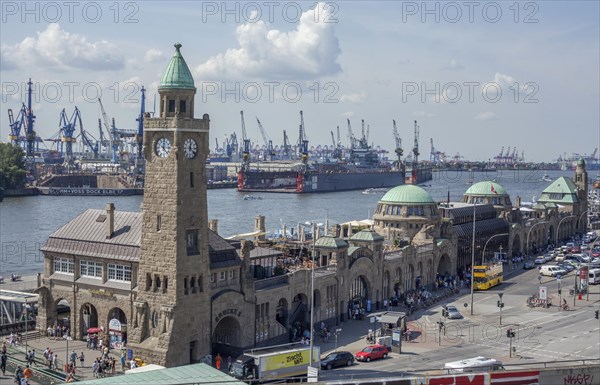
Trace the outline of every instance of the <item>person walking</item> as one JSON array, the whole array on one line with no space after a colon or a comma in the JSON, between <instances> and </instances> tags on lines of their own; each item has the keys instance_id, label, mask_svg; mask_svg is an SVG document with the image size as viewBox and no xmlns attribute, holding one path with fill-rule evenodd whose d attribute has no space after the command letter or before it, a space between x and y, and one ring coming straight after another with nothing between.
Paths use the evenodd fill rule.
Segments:
<instances>
[{"instance_id":1,"label":"person walking","mask_svg":"<svg viewBox=\"0 0 600 385\"><path fill-rule=\"evenodd\" d=\"M6 353L2 353L2 354L0 357L0 371L1 371L3 376L4 376L6 371L7 357Z\"/></svg>"},{"instance_id":2,"label":"person walking","mask_svg":"<svg viewBox=\"0 0 600 385\"><path fill-rule=\"evenodd\" d=\"M228 363L228 372L230 372L232 368L233 360L231 356L232 355L228 355L227 361Z\"/></svg>"},{"instance_id":3,"label":"person walking","mask_svg":"<svg viewBox=\"0 0 600 385\"><path fill-rule=\"evenodd\" d=\"M126 353L122 352L121 357L121 363L122 371L124 371L125 370L126 358L125 354Z\"/></svg>"},{"instance_id":4,"label":"person walking","mask_svg":"<svg viewBox=\"0 0 600 385\"><path fill-rule=\"evenodd\" d=\"M31 378L33 374L33 372L30 368L28 364L25 369L23 371L23 377L26 381L26 383L29 383L29 381Z\"/></svg>"},{"instance_id":5,"label":"person walking","mask_svg":"<svg viewBox=\"0 0 600 385\"><path fill-rule=\"evenodd\" d=\"M85 358L83 350L79 356L80 363L80 367L83 368L84 368L84 364Z\"/></svg>"},{"instance_id":6,"label":"person walking","mask_svg":"<svg viewBox=\"0 0 600 385\"><path fill-rule=\"evenodd\" d=\"M75 365L77 359L77 355L75 351L76 350L72 350L72 353L70 355L70 362L72 366L76 366Z\"/></svg>"},{"instance_id":7,"label":"person walking","mask_svg":"<svg viewBox=\"0 0 600 385\"><path fill-rule=\"evenodd\" d=\"M217 354L216 358L215 359L215 364L217 369L220 370L222 363L222 359L220 355L221 354Z\"/></svg>"}]
</instances>

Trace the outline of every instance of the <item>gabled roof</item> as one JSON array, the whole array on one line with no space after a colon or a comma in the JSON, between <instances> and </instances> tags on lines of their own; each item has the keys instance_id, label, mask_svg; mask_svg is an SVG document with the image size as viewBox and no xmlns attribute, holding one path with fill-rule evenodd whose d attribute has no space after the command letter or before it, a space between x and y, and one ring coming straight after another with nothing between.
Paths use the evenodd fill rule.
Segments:
<instances>
[{"instance_id":1,"label":"gabled roof","mask_svg":"<svg viewBox=\"0 0 600 385\"><path fill-rule=\"evenodd\" d=\"M564 177L559 177L544 190L538 199L538 203L546 203L551 202L559 204L574 204L578 202L577 193L577 187L571 179Z\"/></svg>"},{"instance_id":2,"label":"gabled roof","mask_svg":"<svg viewBox=\"0 0 600 385\"><path fill-rule=\"evenodd\" d=\"M376 232L372 230L369 230L365 229L353 235L350 239L352 241L366 241L370 242L383 241L384 237L380 235Z\"/></svg>"},{"instance_id":3,"label":"gabled roof","mask_svg":"<svg viewBox=\"0 0 600 385\"><path fill-rule=\"evenodd\" d=\"M348 244L345 240L338 238L336 238L330 235L325 235L327 236L323 236L317 240L316 239L315 245L316 247L325 248L334 248L336 249L346 247L348 246Z\"/></svg>"}]
</instances>

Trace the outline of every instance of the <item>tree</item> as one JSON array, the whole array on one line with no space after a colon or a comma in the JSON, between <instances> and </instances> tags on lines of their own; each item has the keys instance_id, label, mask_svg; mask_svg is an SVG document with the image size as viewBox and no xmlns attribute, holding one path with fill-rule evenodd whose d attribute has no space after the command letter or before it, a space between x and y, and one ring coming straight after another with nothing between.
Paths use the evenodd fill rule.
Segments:
<instances>
[{"instance_id":1,"label":"tree","mask_svg":"<svg viewBox=\"0 0 600 385\"><path fill-rule=\"evenodd\" d=\"M25 156L23 149L19 146L8 143L0 143L0 187L7 189L15 189L24 187L27 172L25 167L24 154Z\"/></svg>"}]
</instances>

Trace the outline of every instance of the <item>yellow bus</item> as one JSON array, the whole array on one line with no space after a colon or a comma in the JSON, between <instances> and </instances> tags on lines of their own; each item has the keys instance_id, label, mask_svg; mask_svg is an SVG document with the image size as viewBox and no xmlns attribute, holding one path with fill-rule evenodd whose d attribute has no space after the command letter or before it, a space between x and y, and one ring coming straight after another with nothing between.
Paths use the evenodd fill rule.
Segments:
<instances>
[{"instance_id":1,"label":"yellow bus","mask_svg":"<svg viewBox=\"0 0 600 385\"><path fill-rule=\"evenodd\" d=\"M487 290L503 282L503 266L501 262L498 263L495 263L486 265L474 266L474 273L473 277L474 281L474 290Z\"/></svg>"}]
</instances>

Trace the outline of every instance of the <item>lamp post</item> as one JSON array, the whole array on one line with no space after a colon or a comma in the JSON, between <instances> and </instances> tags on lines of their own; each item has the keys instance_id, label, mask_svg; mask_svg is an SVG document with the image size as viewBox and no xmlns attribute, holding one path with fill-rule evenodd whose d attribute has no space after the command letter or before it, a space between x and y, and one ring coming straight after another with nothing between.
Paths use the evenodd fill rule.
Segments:
<instances>
[{"instance_id":1,"label":"lamp post","mask_svg":"<svg viewBox=\"0 0 600 385\"><path fill-rule=\"evenodd\" d=\"M557 224L556 235L556 242L558 245L559 239L558 237L559 231L560 226L564 220L575 217L575 215L570 215L565 217L560 220L558 226Z\"/></svg>"},{"instance_id":2,"label":"lamp post","mask_svg":"<svg viewBox=\"0 0 600 385\"><path fill-rule=\"evenodd\" d=\"M496 237L505 236L509 235L509 233L501 233L503 234L498 234L494 235L487 240L485 244L483 249L482 260L482 265L484 264L485 260L485 254L486 248L490 240Z\"/></svg>"},{"instance_id":3,"label":"lamp post","mask_svg":"<svg viewBox=\"0 0 600 385\"><path fill-rule=\"evenodd\" d=\"M584 214L585 214L590 210L585 210L585 211L581 213L577 221L576 226L577 228L579 225L579 223Z\"/></svg>"},{"instance_id":4,"label":"lamp post","mask_svg":"<svg viewBox=\"0 0 600 385\"><path fill-rule=\"evenodd\" d=\"M526 247L526 253L529 254L529 237L531 232L533 228L539 225L548 223L548 221L542 221L538 222L533 225L532 225L527 234Z\"/></svg>"},{"instance_id":5,"label":"lamp post","mask_svg":"<svg viewBox=\"0 0 600 385\"><path fill-rule=\"evenodd\" d=\"M25 298L24 308L25 316L25 351L27 355L27 357L29 357L28 352L28 309L27 298Z\"/></svg>"},{"instance_id":6,"label":"lamp post","mask_svg":"<svg viewBox=\"0 0 600 385\"><path fill-rule=\"evenodd\" d=\"M314 293L314 276L315 254L316 228L316 224L313 223L312 249L311 264L311 292L310 323L310 339L309 343L310 347L309 358L309 371L313 366L313 352L314 330L314 302L315 298Z\"/></svg>"},{"instance_id":7,"label":"lamp post","mask_svg":"<svg viewBox=\"0 0 600 385\"><path fill-rule=\"evenodd\" d=\"M471 277L470 294L471 298L470 315L474 315L473 307L474 305L474 274L475 252L475 236L476 230L475 232L476 218L476 207L478 201L474 200L473 211L473 220L472 243L472 247L471 270Z\"/></svg>"}]
</instances>

